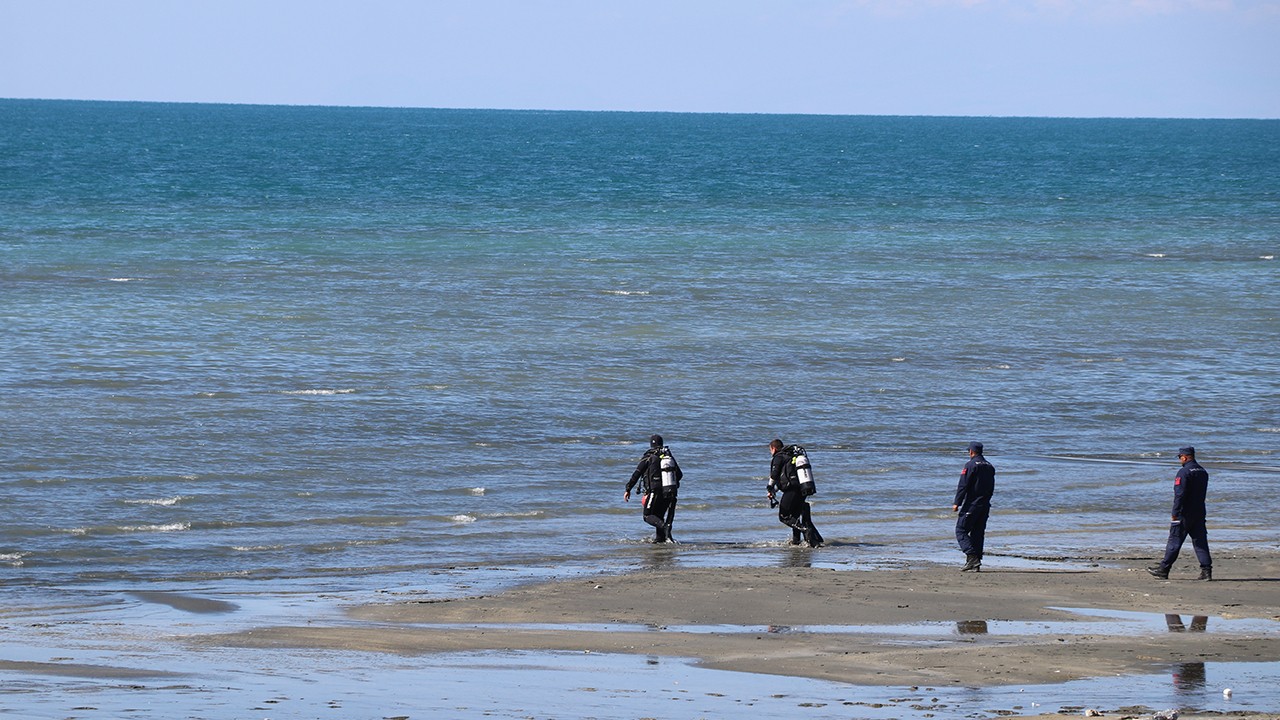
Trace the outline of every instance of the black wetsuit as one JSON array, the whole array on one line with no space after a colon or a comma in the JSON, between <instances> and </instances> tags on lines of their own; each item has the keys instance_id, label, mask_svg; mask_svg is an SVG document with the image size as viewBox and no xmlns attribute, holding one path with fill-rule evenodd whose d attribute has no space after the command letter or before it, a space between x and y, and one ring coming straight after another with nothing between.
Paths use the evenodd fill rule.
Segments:
<instances>
[{"instance_id":1,"label":"black wetsuit","mask_svg":"<svg viewBox=\"0 0 1280 720\"><path fill-rule=\"evenodd\" d=\"M659 448L652 448L645 452L626 486L626 491L629 492L641 481L643 520L656 528L655 542L666 542L673 539L671 532L678 496L678 489L683 473L670 450L666 446ZM664 454L672 461L674 483L664 488L661 476L661 461Z\"/></svg>"},{"instance_id":2,"label":"black wetsuit","mask_svg":"<svg viewBox=\"0 0 1280 720\"><path fill-rule=\"evenodd\" d=\"M956 536L960 549L968 556L982 556L984 547L985 531L990 511L990 503L994 488L995 468L980 454L972 457L962 471L953 503L958 509L958 516L956 526Z\"/></svg>"},{"instance_id":3,"label":"black wetsuit","mask_svg":"<svg viewBox=\"0 0 1280 720\"><path fill-rule=\"evenodd\" d=\"M776 490L781 492L778 507L780 522L792 528L792 544L800 544L802 540L812 547L818 547L825 541L812 522L811 506L806 500L798 479L796 470L791 461L793 456L790 445L774 453L771 460L770 477L767 487L768 494L773 495Z\"/></svg>"}]
</instances>

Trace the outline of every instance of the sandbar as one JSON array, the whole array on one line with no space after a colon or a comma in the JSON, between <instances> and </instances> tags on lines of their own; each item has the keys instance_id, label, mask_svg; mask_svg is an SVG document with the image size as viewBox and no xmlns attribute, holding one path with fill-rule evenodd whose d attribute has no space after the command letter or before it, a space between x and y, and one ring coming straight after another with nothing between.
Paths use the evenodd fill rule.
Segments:
<instances>
[{"instance_id":1,"label":"sandbar","mask_svg":"<svg viewBox=\"0 0 1280 720\"><path fill-rule=\"evenodd\" d=\"M1213 582L1198 582L1192 565L1175 567L1171 581L1156 580L1144 571L1145 559L1117 557L1074 558L1058 569L985 568L980 573L960 573L954 565L927 564L906 570L848 570L814 567L665 567L531 584L488 595L456 598L423 597L351 608L349 622L270 627L205 637L200 641L236 647L313 648L371 651L406 655L483 650L568 651L690 658L704 666L734 671L806 677L863 685L962 687L1055 683L1080 678L1159 672L1173 664L1201 662L1280 662L1280 632L1215 631L1222 620L1254 618L1266 626L1280 617L1280 555L1264 550L1219 555ZM1173 627L1111 633L1107 621L1074 610L1099 609L1177 616L1189 624L1186 632ZM1050 630L1041 632L985 633L984 623L1043 622ZM902 630L918 623L956 623L956 630L936 638ZM1052 631L1062 623L1081 623L1086 632ZM1206 618L1208 631L1197 632L1192 618Z\"/></svg>"}]
</instances>

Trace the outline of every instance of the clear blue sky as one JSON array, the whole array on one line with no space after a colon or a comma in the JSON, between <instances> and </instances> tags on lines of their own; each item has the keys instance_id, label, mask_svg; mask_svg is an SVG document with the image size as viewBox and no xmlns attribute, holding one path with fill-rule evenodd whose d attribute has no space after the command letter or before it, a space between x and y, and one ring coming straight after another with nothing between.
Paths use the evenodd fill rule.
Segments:
<instances>
[{"instance_id":1,"label":"clear blue sky","mask_svg":"<svg viewBox=\"0 0 1280 720\"><path fill-rule=\"evenodd\" d=\"M436 107L857 114L1280 118L1280 0L348 0L0 0L0 97Z\"/></svg>"}]
</instances>

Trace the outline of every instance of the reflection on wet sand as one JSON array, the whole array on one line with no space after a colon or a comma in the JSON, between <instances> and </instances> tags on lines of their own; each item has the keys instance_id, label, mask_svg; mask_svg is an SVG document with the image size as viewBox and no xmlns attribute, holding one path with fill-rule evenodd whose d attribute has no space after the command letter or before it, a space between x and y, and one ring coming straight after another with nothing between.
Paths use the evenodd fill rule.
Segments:
<instances>
[{"instance_id":1,"label":"reflection on wet sand","mask_svg":"<svg viewBox=\"0 0 1280 720\"><path fill-rule=\"evenodd\" d=\"M1198 615L1192 617L1189 627L1184 625L1180 615L1174 614L1165 614L1165 622L1170 632L1182 632L1186 631L1195 632L1205 632L1207 628L1208 617Z\"/></svg>"},{"instance_id":2,"label":"reflection on wet sand","mask_svg":"<svg viewBox=\"0 0 1280 720\"><path fill-rule=\"evenodd\" d=\"M780 557L780 567L789 568L808 568L812 567L812 549L805 547L798 546L789 548L789 552L783 553Z\"/></svg>"},{"instance_id":3,"label":"reflection on wet sand","mask_svg":"<svg viewBox=\"0 0 1280 720\"><path fill-rule=\"evenodd\" d=\"M1177 663L1172 670L1173 685L1176 693L1180 695L1185 694L1197 694L1205 689L1206 681L1206 670L1204 662Z\"/></svg>"},{"instance_id":4,"label":"reflection on wet sand","mask_svg":"<svg viewBox=\"0 0 1280 720\"><path fill-rule=\"evenodd\" d=\"M966 621L956 621L956 633L962 635L984 635L988 634L988 624L986 620L970 620Z\"/></svg>"},{"instance_id":5,"label":"reflection on wet sand","mask_svg":"<svg viewBox=\"0 0 1280 720\"><path fill-rule=\"evenodd\" d=\"M1172 671L1173 685L1176 693L1180 695L1200 693L1205 688L1206 682L1205 662L1190 662L1175 664ZM1206 632L1209 617L1200 615L1192 616L1189 625L1184 625L1181 615L1175 614L1165 614L1166 626L1170 632Z\"/></svg>"}]
</instances>

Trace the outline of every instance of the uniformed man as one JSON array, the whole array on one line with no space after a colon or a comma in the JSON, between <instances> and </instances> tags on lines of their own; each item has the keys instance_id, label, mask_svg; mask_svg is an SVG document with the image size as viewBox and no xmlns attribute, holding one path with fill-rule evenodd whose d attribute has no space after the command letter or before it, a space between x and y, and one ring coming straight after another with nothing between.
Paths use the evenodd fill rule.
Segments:
<instances>
[{"instance_id":1,"label":"uniformed man","mask_svg":"<svg viewBox=\"0 0 1280 720\"><path fill-rule=\"evenodd\" d=\"M1206 531L1206 503L1208 472L1195 460L1195 447L1188 446L1179 449L1177 457L1182 466L1175 476L1170 530L1164 557L1160 564L1148 568L1148 572L1157 578L1166 579L1187 536L1191 536L1195 552L1201 568L1199 580L1212 581L1212 564Z\"/></svg>"},{"instance_id":2,"label":"uniformed man","mask_svg":"<svg viewBox=\"0 0 1280 720\"><path fill-rule=\"evenodd\" d=\"M655 528L655 543L676 542L672 534L672 529L679 486L683 473L671 452L664 444L662 436L655 434L650 437L650 447L643 455L626 485L623 501L629 501L633 487L641 482L643 520Z\"/></svg>"},{"instance_id":3,"label":"uniformed man","mask_svg":"<svg viewBox=\"0 0 1280 720\"><path fill-rule=\"evenodd\" d=\"M956 536L959 547L966 555L966 562L961 571L980 571L984 547L985 531L990 511L990 503L994 488L994 467L983 457L983 444L975 441L968 445L969 462L963 468L953 502L953 512L957 512Z\"/></svg>"}]
</instances>

